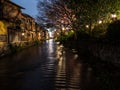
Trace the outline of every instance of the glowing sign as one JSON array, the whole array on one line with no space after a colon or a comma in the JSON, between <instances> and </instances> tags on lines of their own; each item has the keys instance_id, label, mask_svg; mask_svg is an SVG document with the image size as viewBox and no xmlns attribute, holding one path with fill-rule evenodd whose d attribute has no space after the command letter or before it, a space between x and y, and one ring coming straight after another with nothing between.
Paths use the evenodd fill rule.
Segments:
<instances>
[{"instance_id":1,"label":"glowing sign","mask_svg":"<svg viewBox=\"0 0 120 90\"><path fill-rule=\"evenodd\" d=\"M5 26L3 22L0 21L0 34L5 34L6 32Z\"/></svg>"}]
</instances>

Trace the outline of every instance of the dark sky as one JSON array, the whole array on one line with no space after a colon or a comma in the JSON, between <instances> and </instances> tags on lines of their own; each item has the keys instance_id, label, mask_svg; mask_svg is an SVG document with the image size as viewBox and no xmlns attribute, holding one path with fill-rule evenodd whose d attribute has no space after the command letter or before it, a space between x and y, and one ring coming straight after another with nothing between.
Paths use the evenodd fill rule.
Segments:
<instances>
[{"instance_id":1,"label":"dark sky","mask_svg":"<svg viewBox=\"0 0 120 90\"><path fill-rule=\"evenodd\" d=\"M10 0L13 2L25 8L25 10L21 10L25 13L28 14L33 17L34 17L34 19L37 14L37 9L36 4L37 6L37 0Z\"/></svg>"}]
</instances>

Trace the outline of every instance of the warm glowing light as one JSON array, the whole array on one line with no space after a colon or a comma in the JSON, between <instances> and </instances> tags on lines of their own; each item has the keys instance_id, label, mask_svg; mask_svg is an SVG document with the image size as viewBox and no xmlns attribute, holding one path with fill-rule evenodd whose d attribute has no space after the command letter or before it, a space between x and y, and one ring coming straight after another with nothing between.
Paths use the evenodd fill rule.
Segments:
<instances>
[{"instance_id":1,"label":"warm glowing light","mask_svg":"<svg viewBox=\"0 0 120 90\"><path fill-rule=\"evenodd\" d=\"M56 34L59 35L59 33Z\"/></svg>"},{"instance_id":2,"label":"warm glowing light","mask_svg":"<svg viewBox=\"0 0 120 90\"><path fill-rule=\"evenodd\" d=\"M118 16L115 14L111 14L112 19L113 18L116 18Z\"/></svg>"},{"instance_id":3,"label":"warm glowing light","mask_svg":"<svg viewBox=\"0 0 120 90\"><path fill-rule=\"evenodd\" d=\"M102 22L100 19L98 23L101 24Z\"/></svg>"},{"instance_id":4,"label":"warm glowing light","mask_svg":"<svg viewBox=\"0 0 120 90\"><path fill-rule=\"evenodd\" d=\"M75 15L72 15L72 18L75 22L76 18Z\"/></svg>"},{"instance_id":5,"label":"warm glowing light","mask_svg":"<svg viewBox=\"0 0 120 90\"><path fill-rule=\"evenodd\" d=\"M61 23L64 23L64 20L61 20Z\"/></svg>"},{"instance_id":6,"label":"warm glowing light","mask_svg":"<svg viewBox=\"0 0 120 90\"><path fill-rule=\"evenodd\" d=\"M22 33L22 36L26 35L24 34L26 33Z\"/></svg>"},{"instance_id":7,"label":"warm glowing light","mask_svg":"<svg viewBox=\"0 0 120 90\"><path fill-rule=\"evenodd\" d=\"M86 28L89 28L89 25L86 25Z\"/></svg>"},{"instance_id":8,"label":"warm glowing light","mask_svg":"<svg viewBox=\"0 0 120 90\"><path fill-rule=\"evenodd\" d=\"M5 24L4 23L0 21L0 34L5 34L6 33Z\"/></svg>"},{"instance_id":9,"label":"warm glowing light","mask_svg":"<svg viewBox=\"0 0 120 90\"><path fill-rule=\"evenodd\" d=\"M72 33L75 33L73 32L75 31L71 30Z\"/></svg>"},{"instance_id":10,"label":"warm glowing light","mask_svg":"<svg viewBox=\"0 0 120 90\"><path fill-rule=\"evenodd\" d=\"M63 26L62 30L64 31L65 29Z\"/></svg>"}]
</instances>

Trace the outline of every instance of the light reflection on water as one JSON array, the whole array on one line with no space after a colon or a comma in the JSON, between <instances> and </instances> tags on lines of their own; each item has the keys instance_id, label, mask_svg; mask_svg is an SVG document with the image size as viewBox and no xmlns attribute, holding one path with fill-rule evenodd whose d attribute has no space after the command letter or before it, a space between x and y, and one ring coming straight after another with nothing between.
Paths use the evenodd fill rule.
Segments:
<instances>
[{"instance_id":1,"label":"light reflection on water","mask_svg":"<svg viewBox=\"0 0 120 90\"><path fill-rule=\"evenodd\" d=\"M80 90L80 78L81 64L75 62L78 57L78 55L76 54L73 55L73 54L66 52L65 47L64 49L63 45L58 45L57 48L58 65L57 68L56 77L55 82L56 80L56 90L69 90L67 89L72 90L78 90L76 89Z\"/></svg>"},{"instance_id":2,"label":"light reflection on water","mask_svg":"<svg viewBox=\"0 0 120 90\"><path fill-rule=\"evenodd\" d=\"M100 66L102 65L97 64L98 66L95 65L90 63L86 61L84 57L79 55L78 57L78 55L74 49L70 50L64 48L63 45L58 45L57 48L57 52L58 64L56 73L55 82L56 89L54 90L115 90L112 88L118 88L118 87L119 86L113 83L115 82L116 83L112 77L111 79L111 75L109 74L107 73L111 71L104 72L106 71L103 70L105 69ZM87 60L89 61L91 59ZM113 82L111 82L112 80ZM116 87L114 86L118 86ZM99 68L96 68L97 67ZM102 71L99 71L100 70ZM100 73L97 73L98 72Z\"/></svg>"},{"instance_id":3,"label":"light reflection on water","mask_svg":"<svg viewBox=\"0 0 120 90\"><path fill-rule=\"evenodd\" d=\"M54 47L53 43L54 45L53 39L50 39L48 42L48 47L49 51L47 52L52 53L54 52Z\"/></svg>"},{"instance_id":4,"label":"light reflection on water","mask_svg":"<svg viewBox=\"0 0 120 90\"><path fill-rule=\"evenodd\" d=\"M95 75L98 73L97 69L90 66L90 64L81 62L85 58L83 58L77 54L75 49L69 50L67 49L61 45L57 44L51 39L44 43L42 46L38 47L31 47L31 48L20 53L15 56L11 56L6 58L6 61L5 59L1 60L0 65L0 69L6 70L4 72L0 70L0 77L5 77L0 80L4 85L5 83L5 87L10 88L16 86L16 88L22 87L20 88L22 89L15 89L18 90L28 90L28 89L25 88L30 88L29 90L115 90L115 89L100 89L98 88L103 88L102 86L108 85L110 87L115 87L116 84L114 85L115 80L119 80L117 79L113 80L113 82L111 82L112 80L108 78L111 78L112 77L108 74L104 74L107 72L104 72L100 78L99 74L96 78ZM98 72L100 72L103 71L105 71L100 68L98 69L102 70ZM106 77L108 81L106 83ZM1 87L0 88L0 90L3 90ZM111 83L110 84L110 85L107 84ZM14 78L15 80L12 79ZM10 82L12 81L13 83ZM119 90L120 90L120 89L116 89ZM55 88L54 86L55 84Z\"/></svg>"}]
</instances>

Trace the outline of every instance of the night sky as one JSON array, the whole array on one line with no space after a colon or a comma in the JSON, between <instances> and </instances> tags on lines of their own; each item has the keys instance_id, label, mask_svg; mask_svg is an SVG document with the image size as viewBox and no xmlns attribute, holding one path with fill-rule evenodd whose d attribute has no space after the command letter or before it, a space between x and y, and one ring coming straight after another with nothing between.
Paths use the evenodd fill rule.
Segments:
<instances>
[{"instance_id":1,"label":"night sky","mask_svg":"<svg viewBox=\"0 0 120 90\"><path fill-rule=\"evenodd\" d=\"M36 4L37 6L37 0L10 0L13 2L25 8L26 9L22 10L24 13L28 14L33 17L35 18L37 14L37 9Z\"/></svg>"}]
</instances>

